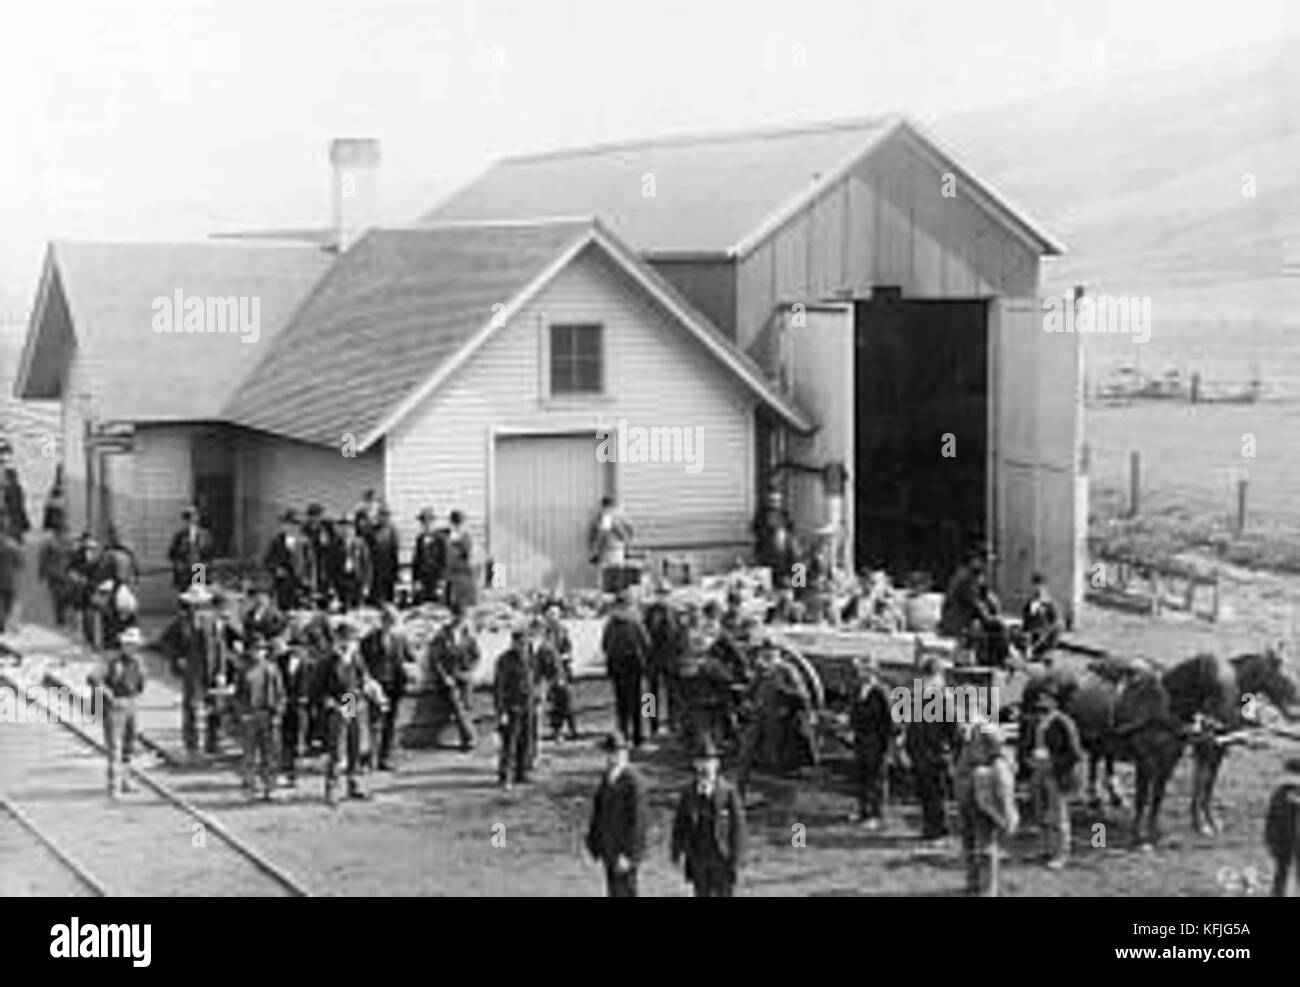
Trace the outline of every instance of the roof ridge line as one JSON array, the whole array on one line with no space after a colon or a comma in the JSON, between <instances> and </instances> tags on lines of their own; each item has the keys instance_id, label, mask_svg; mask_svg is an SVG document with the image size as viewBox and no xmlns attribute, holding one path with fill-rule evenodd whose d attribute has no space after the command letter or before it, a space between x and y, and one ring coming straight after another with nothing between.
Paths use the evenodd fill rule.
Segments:
<instances>
[{"instance_id":1,"label":"roof ridge line","mask_svg":"<svg viewBox=\"0 0 1300 987\"><path fill-rule=\"evenodd\" d=\"M565 215L479 219L425 220L402 226L390 227L375 227L381 231L425 231L429 229L502 226L524 226L587 225L594 225L599 221L594 214L573 214Z\"/></svg>"},{"instance_id":2,"label":"roof ridge line","mask_svg":"<svg viewBox=\"0 0 1300 987\"><path fill-rule=\"evenodd\" d=\"M695 144L724 143L745 139L756 139L797 136L811 133L885 126L905 118L900 113L882 113L875 116L831 119L816 122L766 125L746 129L703 131L605 142L508 156L498 159L498 164L507 164L559 159L658 146L686 146Z\"/></svg>"}]
</instances>

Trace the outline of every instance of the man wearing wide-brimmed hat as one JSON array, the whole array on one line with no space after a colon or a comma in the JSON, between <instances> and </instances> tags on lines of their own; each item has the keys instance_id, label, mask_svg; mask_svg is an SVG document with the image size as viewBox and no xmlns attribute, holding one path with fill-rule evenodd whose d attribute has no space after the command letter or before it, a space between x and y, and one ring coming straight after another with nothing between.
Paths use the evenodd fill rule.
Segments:
<instances>
[{"instance_id":1,"label":"man wearing wide-brimmed hat","mask_svg":"<svg viewBox=\"0 0 1300 987\"><path fill-rule=\"evenodd\" d=\"M742 801L736 787L720 775L720 754L712 736L706 733L694 757L695 779L682 789L673 823L670 856L674 864L684 859L686 879L693 885L696 896L733 896L744 852L746 823Z\"/></svg>"},{"instance_id":2,"label":"man wearing wide-brimmed hat","mask_svg":"<svg viewBox=\"0 0 1300 987\"><path fill-rule=\"evenodd\" d=\"M368 701L374 690L373 681L360 658L357 625L347 618L337 618L333 627L335 646L324 679L324 699L328 720L328 736L325 778L325 800L331 805L337 804L337 788L339 765L343 762L347 786L347 793L350 798L365 799L370 797L364 786L363 731L368 720Z\"/></svg>"},{"instance_id":3,"label":"man wearing wide-brimmed hat","mask_svg":"<svg viewBox=\"0 0 1300 987\"><path fill-rule=\"evenodd\" d=\"M128 627L117 636L105 668L92 673L88 678L90 685L100 691L100 714L103 721L107 764L108 794L115 799L130 789L130 765L137 732L136 703L145 686L146 672L139 653L145 641L138 627Z\"/></svg>"},{"instance_id":4,"label":"man wearing wide-brimmed hat","mask_svg":"<svg viewBox=\"0 0 1300 987\"><path fill-rule=\"evenodd\" d=\"M179 646L175 661L175 670L180 676L182 688L181 725L184 748L191 759L198 754L199 726L201 719L205 727L205 745L208 753L216 753L218 745L218 721L215 703L209 693L224 665L222 636L213 609L213 596L204 584L190 584L179 596Z\"/></svg>"},{"instance_id":5,"label":"man wearing wide-brimmed hat","mask_svg":"<svg viewBox=\"0 0 1300 987\"><path fill-rule=\"evenodd\" d=\"M283 612L297 609L309 598L311 563L310 550L300 529L300 521L297 512L291 508L282 512L279 517L280 528L268 548L264 561L264 566L271 578L277 605Z\"/></svg>"}]
</instances>

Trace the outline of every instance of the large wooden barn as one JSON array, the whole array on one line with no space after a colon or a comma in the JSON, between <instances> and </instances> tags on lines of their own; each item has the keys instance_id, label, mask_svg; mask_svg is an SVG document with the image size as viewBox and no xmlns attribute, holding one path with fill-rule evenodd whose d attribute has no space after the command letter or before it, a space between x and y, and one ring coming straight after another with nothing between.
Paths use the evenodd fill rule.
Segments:
<instances>
[{"instance_id":1,"label":"large wooden barn","mask_svg":"<svg viewBox=\"0 0 1300 987\"><path fill-rule=\"evenodd\" d=\"M1082 438L1080 353L1076 336L1045 333L1038 294L1040 257L1060 253L1057 244L906 119L886 118L801 128L611 145L505 160L427 215L430 220L485 220L552 213L596 214L773 375L820 421L816 434L803 438L761 414L756 488L783 484L804 530L826 520L818 469L836 461L848 469L845 521L855 564L926 570L942 580L965 548L986 539L998 550L998 586L1011 602L1020 599L1038 569L1070 611L1081 596L1086 527L1086 481L1080 478Z\"/></svg>"},{"instance_id":2,"label":"large wooden barn","mask_svg":"<svg viewBox=\"0 0 1300 987\"><path fill-rule=\"evenodd\" d=\"M946 575L963 547L985 538L999 549L998 586L1013 603L1041 569L1062 601L1078 600L1087 489L1080 480L1080 368L1076 336L1044 333L1038 300L1039 260L1060 248L908 122L892 118L776 131L649 141L504 160L407 229L365 232L366 202L336 196L335 229L291 246L249 241L180 247L52 247L16 385L19 396L63 400L65 465L73 499L96 524L111 516L156 566L181 503L197 498L232 556L256 555L279 507L315 500L342 514L368 485L387 497L408 548L419 506L465 510L484 559L502 563L508 586L587 583L585 526L602 492L617 491L635 524L643 551L717 566L749 551L751 519L769 485L784 487L801 528L827 521L822 475L828 464L846 467L849 493L843 519L853 562ZM180 288L188 295L263 297L261 340L157 336L149 329L149 301ZM597 444L617 428L699 429L705 460L697 472L676 463L601 462ZM372 190L379 155L365 141L334 146L335 184ZM101 469L84 448L87 424L134 433L134 447Z\"/></svg>"}]
</instances>

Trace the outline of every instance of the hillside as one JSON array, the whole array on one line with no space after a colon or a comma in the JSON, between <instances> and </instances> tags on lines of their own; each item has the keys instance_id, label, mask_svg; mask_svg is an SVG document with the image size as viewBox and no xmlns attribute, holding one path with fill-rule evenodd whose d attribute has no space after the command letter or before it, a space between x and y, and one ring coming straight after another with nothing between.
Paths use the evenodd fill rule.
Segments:
<instances>
[{"instance_id":1,"label":"hillside","mask_svg":"<svg viewBox=\"0 0 1300 987\"><path fill-rule=\"evenodd\" d=\"M1185 322L1300 321L1300 141L1300 37L1225 52L1178 67L1047 94L1029 100L935 121L933 127L976 171L1064 239L1070 254L1045 268L1045 289L1052 292L1082 282L1092 291L1153 296L1153 334ZM1256 196L1243 196L1243 175L1254 175Z\"/></svg>"}]
</instances>

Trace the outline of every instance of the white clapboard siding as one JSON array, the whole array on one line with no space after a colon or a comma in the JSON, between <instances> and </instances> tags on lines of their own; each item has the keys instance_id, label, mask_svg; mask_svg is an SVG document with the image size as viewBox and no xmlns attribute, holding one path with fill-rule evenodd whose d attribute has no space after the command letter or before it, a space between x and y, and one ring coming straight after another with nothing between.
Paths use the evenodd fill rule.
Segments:
<instances>
[{"instance_id":1,"label":"white clapboard siding","mask_svg":"<svg viewBox=\"0 0 1300 987\"><path fill-rule=\"evenodd\" d=\"M387 437L386 488L405 538L414 534L414 514L426 503L443 516L453 507L464 511L476 544L491 552L492 465L489 453L497 436L547 430L596 436L597 426L626 418L628 426L701 428L702 470L688 474L682 463L616 463L614 482L626 513L635 527L637 546L653 551L724 550L733 555L747 547L753 508L753 398L702 347L600 255L589 249L553 280L547 288ZM605 327L606 394L592 399L553 401L545 397L547 326L572 322L598 322ZM586 507L594 517L597 501Z\"/></svg>"}]
</instances>

